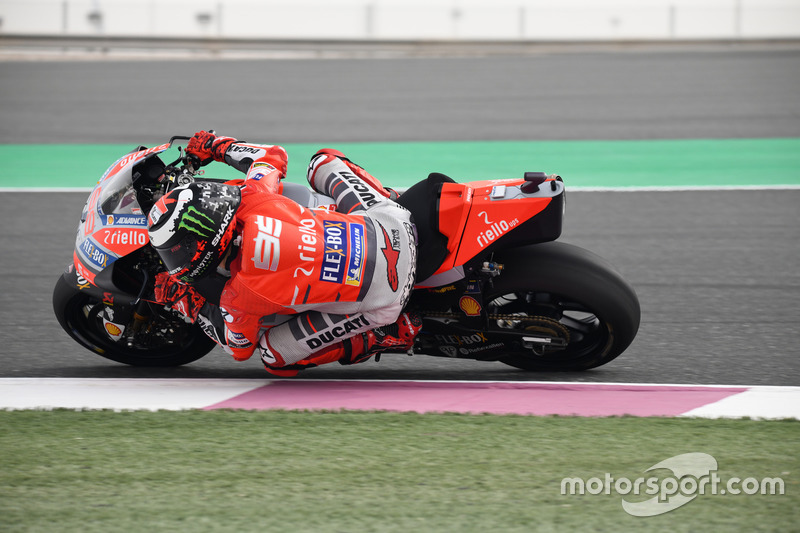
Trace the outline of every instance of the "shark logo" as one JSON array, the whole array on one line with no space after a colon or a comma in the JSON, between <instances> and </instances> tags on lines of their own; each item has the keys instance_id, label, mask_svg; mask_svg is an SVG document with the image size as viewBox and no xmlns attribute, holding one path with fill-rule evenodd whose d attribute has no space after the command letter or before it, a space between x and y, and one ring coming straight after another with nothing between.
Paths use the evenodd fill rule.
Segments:
<instances>
[{"instance_id":1,"label":"shark logo","mask_svg":"<svg viewBox=\"0 0 800 533\"><path fill-rule=\"evenodd\" d=\"M194 233L203 238L208 238L214 235L213 219L192 206L189 206L181 216L177 229L183 228L190 232Z\"/></svg>"}]
</instances>

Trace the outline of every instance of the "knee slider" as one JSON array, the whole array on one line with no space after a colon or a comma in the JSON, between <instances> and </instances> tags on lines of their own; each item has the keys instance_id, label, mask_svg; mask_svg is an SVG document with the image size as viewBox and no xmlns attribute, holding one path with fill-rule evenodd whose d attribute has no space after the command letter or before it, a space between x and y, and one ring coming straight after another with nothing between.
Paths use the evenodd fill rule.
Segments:
<instances>
[{"instance_id":1,"label":"knee slider","mask_svg":"<svg viewBox=\"0 0 800 533\"><path fill-rule=\"evenodd\" d=\"M316 152L315 156L320 155L330 155L340 159L347 160L347 157L340 151L335 149L327 148L323 148Z\"/></svg>"}]
</instances>

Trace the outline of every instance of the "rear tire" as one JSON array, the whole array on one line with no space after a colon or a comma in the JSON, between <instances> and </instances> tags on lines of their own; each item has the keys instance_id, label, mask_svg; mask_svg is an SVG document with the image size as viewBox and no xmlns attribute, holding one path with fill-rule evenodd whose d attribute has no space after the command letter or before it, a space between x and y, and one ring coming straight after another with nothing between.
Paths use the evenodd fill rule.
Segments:
<instances>
[{"instance_id":1,"label":"rear tire","mask_svg":"<svg viewBox=\"0 0 800 533\"><path fill-rule=\"evenodd\" d=\"M545 371L573 371L590 369L607 363L625 351L636 336L640 322L640 305L634 290L606 260L587 250L561 242L550 242L506 250L497 253L494 260L504 265L504 270L495 280L485 299L490 305L489 313L518 316L521 320L509 320L505 326L558 337L567 345L560 347L543 347L538 354L531 350L524 350L500 359L503 363L526 370Z\"/></svg>"},{"instance_id":2,"label":"rear tire","mask_svg":"<svg viewBox=\"0 0 800 533\"><path fill-rule=\"evenodd\" d=\"M168 311L162 310L152 318L148 324L155 333L148 333L146 339L133 338L136 342L130 345L124 341L116 341L106 334L100 314L104 305L102 301L88 293L80 291L61 276L57 282L53 295L53 307L58 322L70 337L86 348L108 359L129 365L147 367L170 367L183 365L201 358L213 349L216 344L195 324L187 324Z\"/></svg>"}]
</instances>

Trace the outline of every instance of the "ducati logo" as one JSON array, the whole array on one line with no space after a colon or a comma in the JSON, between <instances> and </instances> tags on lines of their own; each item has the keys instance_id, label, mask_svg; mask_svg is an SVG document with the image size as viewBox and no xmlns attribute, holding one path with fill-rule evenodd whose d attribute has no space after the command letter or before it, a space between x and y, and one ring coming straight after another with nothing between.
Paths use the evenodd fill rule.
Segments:
<instances>
[{"instance_id":1,"label":"ducati logo","mask_svg":"<svg viewBox=\"0 0 800 533\"><path fill-rule=\"evenodd\" d=\"M315 337L306 339L307 346L313 350L317 350L324 345L329 344L340 338L352 335L354 331L357 331L371 325L369 321L362 314L321 332Z\"/></svg>"}]
</instances>

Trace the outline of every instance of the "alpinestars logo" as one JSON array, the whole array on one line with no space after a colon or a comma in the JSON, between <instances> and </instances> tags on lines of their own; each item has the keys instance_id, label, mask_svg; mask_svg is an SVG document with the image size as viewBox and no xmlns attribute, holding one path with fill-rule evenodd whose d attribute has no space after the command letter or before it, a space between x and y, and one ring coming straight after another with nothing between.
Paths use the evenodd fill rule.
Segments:
<instances>
[{"instance_id":1,"label":"alpinestars logo","mask_svg":"<svg viewBox=\"0 0 800 533\"><path fill-rule=\"evenodd\" d=\"M203 238L208 238L214 235L213 223L213 219L201 212L193 206L189 206L182 215L177 229L183 228L190 232L194 233Z\"/></svg>"},{"instance_id":2,"label":"alpinestars logo","mask_svg":"<svg viewBox=\"0 0 800 533\"><path fill-rule=\"evenodd\" d=\"M392 238L390 239L389 235L384 227L380 225L384 238L384 247L381 249L387 262L387 279L393 292L397 291L399 283L397 268L400 252L400 239L398 230L392 230Z\"/></svg>"}]
</instances>

